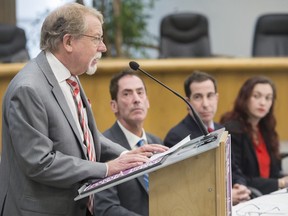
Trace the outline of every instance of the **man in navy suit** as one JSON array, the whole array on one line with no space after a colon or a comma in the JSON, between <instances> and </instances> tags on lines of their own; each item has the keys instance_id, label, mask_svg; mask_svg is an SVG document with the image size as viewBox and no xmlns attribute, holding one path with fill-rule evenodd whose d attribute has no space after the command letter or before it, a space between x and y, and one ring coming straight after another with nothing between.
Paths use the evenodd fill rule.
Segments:
<instances>
[{"instance_id":1,"label":"man in navy suit","mask_svg":"<svg viewBox=\"0 0 288 216\"><path fill-rule=\"evenodd\" d=\"M162 141L157 137L145 131L143 128L144 121L146 117L149 106L149 101L146 92L146 88L142 79L134 72L130 70L125 70L113 76L110 83L111 108L117 119L117 121L107 130L103 134L112 141L116 142L129 150L138 148L137 143L141 140L145 140L145 143L149 144L154 143L162 143ZM145 186L144 175L137 178L100 192L94 195L95 201L94 210L94 215L129 216L135 215L149 216L149 210L148 203L149 201L147 188Z\"/></svg>"},{"instance_id":2,"label":"man in navy suit","mask_svg":"<svg viewBox=\"0 0 288 216\"><path fill-rule=\"evenodd\" d=\"M218 99L217 84L215 78L208 74L204 72L199 71L195 71L189 76L187 78L184 83L184 87L186 98L193 107L207 128L208 132L219 129L223 127L219 124L214 122L213 119L216 113L218 104ZM179 142L190 134L192 139L203 135L201 131L198 127L193 118L193 115L189 107L187 116L183 119L175 126L169 131L164 140L164 145L171 147ZM232 172L233 186L232 191L233 205L243 201L250 199L250 191L245 185L245 181L242 177L241 173L237 167L232 163Z\"/></svg>"},{"instance_id":3,"label":"man in navy suit","mask_svg":"<svg viewBox=\"0 0 288 216\"><path fill-rule=\"evenodd\" d=\"M185 80L184 84L184 88L186 96L187 101L191 104L209 131L210 130L216 130L221 128L222 126L214 122L213 119L217 110L218 103L218 99L217 84L215 79L210 75L204 72L195 71ZM188 113L185 118L181 120L178 124L169 131L164 140L164 145L171 147L176 144L191 133L193 139L202 135L203 135L194 120L193 115L190 109L188 107Z\"/></svg>"}]
</instances>

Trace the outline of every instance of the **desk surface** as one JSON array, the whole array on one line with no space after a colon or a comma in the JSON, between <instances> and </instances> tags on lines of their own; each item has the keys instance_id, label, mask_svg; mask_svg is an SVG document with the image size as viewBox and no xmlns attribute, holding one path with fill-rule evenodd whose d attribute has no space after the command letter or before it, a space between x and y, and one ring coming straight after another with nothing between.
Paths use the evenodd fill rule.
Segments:
<instances>
[{"instance_id":1,"label":"desk surface","mask_svg":"<svg viewBox=\"0 0 288 216\"><path fill-rule=\"evenodd\" d=\"M202 70L213 71L221 69L221 71L225 71L246 70L269 70L288 69L288 58L182 58L180 59L175 58L171 59L144 59L134 60L139 63L141 68L153 72L166 72L178 70L191 72L191 68L197 68ZM114 73L125 68L129 67L129 63L132 59L115 59L103 58L99 63L98 70L100 73L105 72L109 72ZM0 64L0 76L9 73L17 73L26 63L13 63L11 64Z\"/></svg>"},{"instance_id":2,"label":"desk surface","mask_svg":"<svg viewBox=\"0 0 288 216\"><path fill-rule=\"evenodd\" d=\"M275 111L277 122L277 130L281 141L288 140L287 126L287 122L283 116L286 116L288 108L288 100L287 96L288 88L288 58L187 58L183 59L136 59L142 69L150 73L158 79L180 94L184 96L183 82L193 70L200 70L208 72L216 78L218 85L219 98L218 109L215 117L215 121L219 121L221 115L231 109L235 98L240 87L248 77L255 75L264 75L270 77L275 83L277 90L277 100L275 106ZM93 108L93 112L100 131L103 131L112 125L115 120L113 113L109 113L110 107L109 83L113 74L129 67L129 62L133 59L113 59L103 58L99 63L97 73L93 76L81 76L81 81L87 95L91 102ZM144 80L148 90L148 95L151 107L145 121L145 130L155 134L163 138L171 127L178 123L187 113L186 106L176 97L161 86L144 76L140 74ZM25 63L14 63L12 64L0 64L0 98L2 99L10 80L14 77L16 73L24 67ZM165 118L165 124L162 123ZM177 107L173 106L177 103ZM0 122L2 120L0 115Z\"/></svg>"},{"instance_id":3,"label":"desk surface","mask_svg":"<svg viewBox=\"0 0 288 216\"><path fill-rule=\"evenodd\" d=\"M237 205L232 207L232 216L249 215L263 215L267 216L288 215L288 188L287 188L280 190L267 195L265 195Z\"/></svg>"}]
</instances>

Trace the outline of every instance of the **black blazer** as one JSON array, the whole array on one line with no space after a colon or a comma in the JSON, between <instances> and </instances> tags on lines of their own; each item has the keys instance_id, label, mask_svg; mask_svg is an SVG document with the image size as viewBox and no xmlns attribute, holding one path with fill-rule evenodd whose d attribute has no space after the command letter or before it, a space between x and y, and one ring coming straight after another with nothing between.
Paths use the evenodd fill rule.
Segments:
<instances>
[{"instance_id":1,"label":"black blazer","mask_svg":"<svg viewBox=\"0 0 288 216\"><path fill-rule=\"evenodd\" d=\"M256 154L253 145L252 141L246 133L244 133L241 124L237 121L232 121L225 124L224 125L231 135L231 144L232 142L231 149L232 159L235 164L240 168L247 182L247 185L256 188L264 194L272 192L278 189L278 178L280 178L280 161L270 153L273 151L271 150L271 144L267 140L265 131L261 131L271 160L270 171L270 178L267 179L260 177L258 162Z\"/></svg>"},{"instance_id":2,"label":"black blazer","mask_svg":"<svg viewBox=\"0 0 288 216\"><path fill-rule=\"evenodd\" d=\"M203 135L202 133L195 122L192 117L188 114L185 118L169 131L164 140L164 145L171 147L179 142L190 134L191 134L192 139L200 136ZM232 182L233 184L237 183L241 184L246 185L246 181L238 166L232 161ZM223 126L219 124L214 122L215 131L216 130L223 128Z\"/></svg>"},{"instance_id":3,"label":"black blazer","mask_svg":"<svg viewBox=\"0 0 288 216\"><path fill-rule=\"evenodd\" d=\"M164 145L170 147L174 146L176 144L186 137L190 134L191 134L191 138L195 138L203 135L197 124L196 124L194 120L189 113L185 118L180 121L177 125L170 129L165 138L164 139ZM222 126L214 122L215 130L222 128Z\"/></svg>"},{"instance_id":4,"label":"black blazer","mask_svg":"<svg viewBox=\"0 0 288 216\"><path fill-rule=\"evenodd\" d=\"M98 193L94 194L94 215L101 216L103 215L108 216L108 215L115 216L134 216L138 215L147 216L149 215L149 207L148 205L149 201L148 192L146 191L143 176L142 176L107 189ZM102 134L108 138L121 145L130 151L131 148L123 132L119 126L117 122L109 129ZM146 132L147 139L147 143L162 144L161 139L151 134Z\"/></svg>"}]
</instances>

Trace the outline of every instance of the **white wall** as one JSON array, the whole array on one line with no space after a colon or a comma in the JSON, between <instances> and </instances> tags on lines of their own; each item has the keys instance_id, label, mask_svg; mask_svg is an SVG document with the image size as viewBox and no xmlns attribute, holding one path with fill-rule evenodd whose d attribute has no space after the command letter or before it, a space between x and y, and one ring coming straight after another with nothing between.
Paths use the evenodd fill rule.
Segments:
<instances>
[{"instance_id":1,"label":"white wall","mask_svg":"<svg viewBox=\"0 0 288 216\"><path fill-rule=\"evenodd\" d=\"M159 29L161 18L169 13L193 11L199 13L201 13L207 16L209 20L209 27L212 49L213 54L221 54L242 57L251 56L252 41L256 19L260 15L266 13L288 13L288 0L177 0L156 0L155 9L153 13L153 19L149 24L149 31L159 37Z\"/></svg>"},{"instance_id":2,"label":"white wall","mask_svg":"<svg viewBox=\"0 0 288 216\"><path fill-rule=\"evenodd\" d=\"M159 37L159 28L161 19L166 15L171 13L192 11L206 15L209 20L209 27L213 54L220 54L241 57L247 57L251 55L252 39L255 21L260 14L269 13L288 13L288 0L155 0L155 6L151 14L152 17L148 24L148 31L157 37ZM31 57L35 57L39 51L38 47L39 41L39 34L41 25L32 24L32 19L38 18L43 19L43 12L48 9L52 9L64 2L70 2L74 0L17 0L17 20L20 26L25 27L27 35L30 39L28 44ZM153 50L151 53L151 58L157 58L159 53ZM85 0L86 4L91 5L91 0Z\"/></svg>"},{"instance_id":3,"label":"white wall","mask_svg":"<svg viewBox=\"0 0 288 216\"><path fill-rule=\"evenodd\" d=\"M39 47L40 39L40 33L42 24L48 12L65 3L70 2L75 2L75 0L16 0L16 9L17 25L25 30L26 35L27 39L27 47L31 58L34 58L40 51ZM84 0L85 4L91 6L93 2L90 0Z\"/></svg>"}]
</instances>

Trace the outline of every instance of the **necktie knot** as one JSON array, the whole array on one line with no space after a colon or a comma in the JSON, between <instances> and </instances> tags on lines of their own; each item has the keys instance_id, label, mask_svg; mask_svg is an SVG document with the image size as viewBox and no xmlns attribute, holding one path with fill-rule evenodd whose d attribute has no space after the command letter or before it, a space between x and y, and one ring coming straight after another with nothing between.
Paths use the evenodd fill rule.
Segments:
<instances>
[{"instance_id":1,"label":"necktie knot","mask_svg":"<svg viewBox=\"0 0 288 216\"><path fill-rule=\"evenodd\" d=\"M75 76L70 76L66 81L69 85L71 88L73 92L73 95L78 95L78 94L80 90L79 85Z\"/></svg>"},{"instance_id":2,"label":"necktie knot","mask_svg":"<svg viewBox=\"0 0 288 216\"><path fill-rule=\"evenodd\" d=\"M209 133L213 132L215 130L213 128L209 127L207 128L209 129L207 129Z\"/></svg>"}]
</instances>

